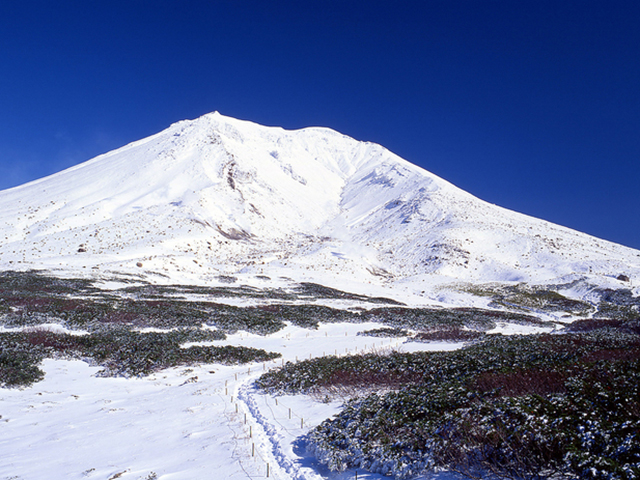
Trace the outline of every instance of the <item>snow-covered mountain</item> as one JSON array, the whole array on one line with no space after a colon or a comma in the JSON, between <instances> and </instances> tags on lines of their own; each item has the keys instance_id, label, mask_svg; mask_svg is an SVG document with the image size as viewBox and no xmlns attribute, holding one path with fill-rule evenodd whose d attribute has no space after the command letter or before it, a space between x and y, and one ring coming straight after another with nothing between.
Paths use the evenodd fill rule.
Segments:
<instances>
[{"instance_id":1,"label":"snow-covered mountain","mask_svg":"<svg viewBox=\"0 0 640 480\"><path fill-rule=\"evenodd\" d=\"M197 283L238 281L249 285L276 279L402 288L429 296L430 286L459 282L481 283L522 281L548 283L580 278L609 282L622 275L628 287L640 284L640 252L486 203L375 144L357 141L326 128L310 128L294 131L254 124L213 113L194 120L178 122L161 132L54 175L0 193L0 268L4 270L44 269L99 275L114 272Z\"/></svg>"}]
</instances>

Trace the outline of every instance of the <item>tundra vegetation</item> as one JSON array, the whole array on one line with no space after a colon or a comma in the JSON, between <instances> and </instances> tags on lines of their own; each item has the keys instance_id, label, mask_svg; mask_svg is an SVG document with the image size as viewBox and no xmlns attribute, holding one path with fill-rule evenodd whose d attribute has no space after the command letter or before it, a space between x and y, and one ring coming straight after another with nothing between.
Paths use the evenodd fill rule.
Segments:
<instances>
[{"instance_id":1,"label":"tundra vegetation","mask_svg":"<svg viewBox=\"0 0 640 480\"><path fill-rule=\"evenodd\" d=\"M352 294L316 284L303 283L288 291L280 289L259 289L246 286L207 287L174 285L163 286L147 284L134 277L118 290L103 290L87 279L61 278L37 272L2 272L0 276L0 325L6 329L0 332L0 386L27 386L43 378L43 373L38 366L44 358L79 358L103 366L103 375L146 375L164 368L199 363L245 363L278 358L280 354L253 348L219 345L182 347L184 343L224 340L228 334L244 331L262 335L275 333L289 324L314 330L322 322L346 322L355 323L375 321L388 326L375 334L408 333L407 328L415 330L414 339L420 340L429 335L482 335L499 321L541 324L537 318L523 314L476 309L423 309L409 308L391 299ZM370 305L369 309L338 309L310 302L327 299L352 301ZM238 307L219 302L220 298L248 298L262 302L259 306ZM65 329L50 330L51 323Z\"/></svg>"},{"instance_id":2,"label":"tundra vegetation","mask_svg":"<svg viewBox=\"0 0 640 480\"><path fill-rule=\"evenodd\" d=\"M342 411L310 432L306 437L307 448L332 470L359 468L400 478L409 478L425 471L452 470L473 478L500 478L523 479L558 478L633 479L640 477L640 321L600 320L578 320L560 334L519 335L515 336L487 335L481 341L451 352L368 354L345 357L328 357L293 363L263 375L257 383L260 388L275 395L305 393L329 400L341 395L346 401Z\"/></svg>"},{"instance_id":3,"label":"tundra vegetation","mask_svg":"<svg viewBox=\"0 0 640 480\"><path fill-rule=\"evenodd\" d=\"M453 470L471 477L526 479L558 477L624 479L640 479L640 300L627 290L594 292L601 300L594 304L568 299L554 290L521 286L476 288L474 294L489 297L494 309L468 308L412 308L390 299L351 294L316 284L302 284L286 289L227 285L214 287L148 284L136 277L119 289L105 291L87 279L62 279L36 272L0 272L0 387L25 387L44 378L40 363L45 358L78 358L103 367L102 375L139 376L173 366L215 363L232 364L271 360L281 355L259 349L224 345L225 336L241 331L268 336L289 325L316 330L321 323L378 323L380 327L361 331L359 335L400 338L415 342L454 341L466 345L457 351L404 353L389 351L346 356L327 356L286 365L263 375L256 383L259 389L274 395L305 393L324 401L340 398L346 401L341 412L314 429L304 438L308 449L333 470L358 468L406 479L426 471ZM499 324L557 328L557 333L507 336L489 333ZM546 323L533 314L537 311L568 315L580 320L565 324ZM223 303L227 298L250 299L253 306L234 306ZM353 308L332 308L326 302L352 300ZM215 342L212 346L186 346L186 342Z\"/></svg>"}]
</instances>

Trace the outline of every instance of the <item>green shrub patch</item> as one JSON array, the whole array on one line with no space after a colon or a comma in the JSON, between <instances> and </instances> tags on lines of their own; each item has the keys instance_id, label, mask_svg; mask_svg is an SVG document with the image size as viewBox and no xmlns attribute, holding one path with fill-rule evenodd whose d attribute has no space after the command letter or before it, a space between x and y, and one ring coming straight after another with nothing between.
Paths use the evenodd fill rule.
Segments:
<instances>
[{"instance_id":1,"label":"green shrub patch","mask_svg":"<svg viewBox=\"0 0 640 480\"><path fill-rule=\"evenodd\" d=\"M446 328L448 329L443 329L425 332L420 332L413 336L409 341L420 342L432 342L436 341L445 342L466 342L475 341L484 337L485 333L471 330L465 330L458 328Z\"/></svg>"},{"instance_id":2,"label":"green shrub patch","mask_svg":"<svg viewBox=\"0 0 640 480\"><path fill-rule=\"evenodd\" d=\"M225 339L224 334L214 331L191 329L181 329L164 332L141 333L124 328L114 328L87 335L78 335L62 334L36 328L22 332L0 332L0 386L6 387L27 386L42 379L44 374L37 365L45 358L72 358L88 360L104 367L103 375L142 376L169 367L207 363L239 364L257 361L261 362L280 357L280 354L248 347L220 346L192 346L184 349L180 346L185 343Z\"/></svg>"},{"instance_id":3,"label":"green shrub patch","mask_svg":"<svg viewBox=\"0 0 640 480\"><path fill-rule=\"evenodd\" d=\"M384 338L402 337L406 337L410 335L409 331L401 328L387 327L378 328L359 332L356 334L359 336L364 336Z\"/></svg>"},{"instance_id":4,"label":"green shrub patch","mask_svg":"<svg viewBox=\"0 0 640 480\"><path fill-rule=\"evenodd\" d=\"M552 478L632 479L640 477L640 337L621 330L606 327L588 332L521 336L487 335L484 341L453 352L431 352L323 358L290 364L262 376L257 383L264 390L278 394L303 392L312 393L321 387L336 389L342 385L378 383L380 392L352 389L354 396L337 416L322 423L307 436L308 449L333 470L356 468L401 478L441 469L454 470L470 477L525 479Z\"/></svg>"}]
</instances>

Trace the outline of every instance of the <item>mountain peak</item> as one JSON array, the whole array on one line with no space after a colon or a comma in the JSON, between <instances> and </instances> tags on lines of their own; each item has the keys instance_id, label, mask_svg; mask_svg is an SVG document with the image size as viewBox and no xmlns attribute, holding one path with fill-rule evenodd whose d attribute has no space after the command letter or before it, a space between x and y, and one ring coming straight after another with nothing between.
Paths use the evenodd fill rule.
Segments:
<instances>
[{"instance_id":1,"label":"mountain peak","mask_svg":"<svg viewBox=\"0 0 640 480\"><path fill-rule=\"evenodd\" d=\"M428 285L456 282L521 281L548 281L569 275L614 277L624 274L632 283L640 280L639 252L488 204L375 144L360 142L332 130L315 127L291 131L239 120L214 112L196 119L175 123L166 130L49 177L1 193L0 266L5 269L57 269L77 271L132 273L214 281L220 275L243 277L247 283L257 276L322 282L322 278L368 285L404 285L416 292L428 290Z\"/></svg>"}]
</instances>

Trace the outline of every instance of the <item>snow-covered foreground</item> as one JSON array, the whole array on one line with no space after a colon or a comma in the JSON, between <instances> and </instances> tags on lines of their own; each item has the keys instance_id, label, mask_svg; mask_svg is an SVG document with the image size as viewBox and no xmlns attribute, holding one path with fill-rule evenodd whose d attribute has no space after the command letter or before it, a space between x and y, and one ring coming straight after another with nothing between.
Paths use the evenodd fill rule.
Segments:
<instances>
[{"instance_id":1,"label":"snow-covered foreground","mask_svg":"<svg viewBox=\"0 0 640 480\"><path fill-rule=\"evenodd\" d=\"M313 331L290 327L266 337L241 333L230 336L224 343L257 347L282 353L284 357L273 362L238 366L205 365L164 370L146 378L102 378L95 375L100 369L81 361L46 360L43 365L46 375L44 380L27 389L0 389L0 479L28 480L73 479L180 479L267 478L282 479L354 479L357 472L330 473L306 454L301 437L313 427L340 410L340 401L325 403L306 396L285 396L277 398L260 394L253 389L252 382L267 369L279 366L283 362L329 354L351 354L365 350L412 349L456 349L460 344L403 344L404 339L382 339L355 335L359 331L381 326L376 324L326 324ZM375 479L383 476L359 471L358 478ZM451 474L440 474L437 478L453 478Z\"/></svg>"}]
</instances>

